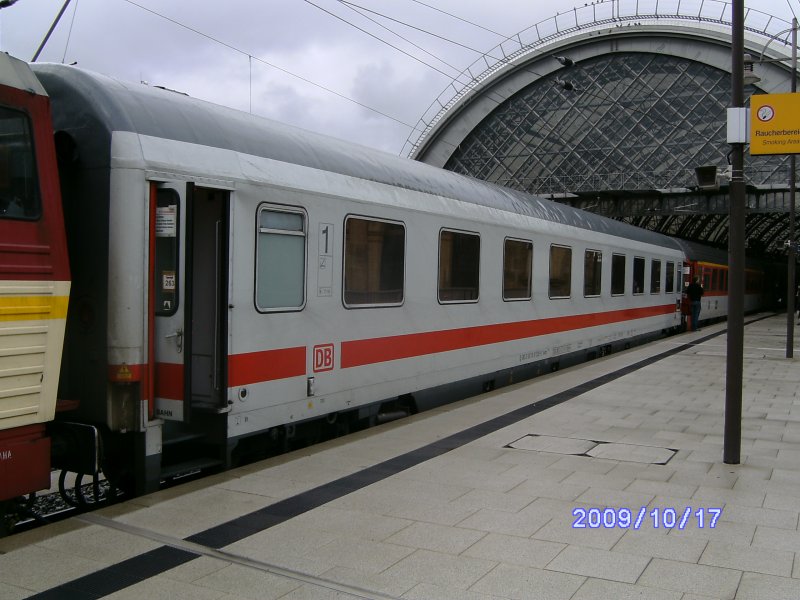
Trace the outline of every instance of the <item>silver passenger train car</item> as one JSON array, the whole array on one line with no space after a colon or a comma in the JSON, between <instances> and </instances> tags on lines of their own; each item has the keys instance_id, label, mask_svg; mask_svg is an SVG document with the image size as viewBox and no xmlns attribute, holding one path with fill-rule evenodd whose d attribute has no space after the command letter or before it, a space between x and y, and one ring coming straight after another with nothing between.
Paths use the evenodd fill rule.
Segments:
<instances>
[{"instance_id":1,"label":"silver passenger train car","mask_svg":"<svg viewBox=\"0 0 800 600\"><path fill-rule=\"evenodd\" d=\"M103 441L103 465L109 476L127 480L138 493L155 489L164 478L209 466L227 467L249 454L292 441L304 428L317 433L412 412L428 404L498 386L679 328L685 252L670 238L521 193L145 85L129 84L67 66L37 64L33 69L50 96L73 281L59 395L80 403L63 418L96 425Z\"/></svg>"}]
</instances>

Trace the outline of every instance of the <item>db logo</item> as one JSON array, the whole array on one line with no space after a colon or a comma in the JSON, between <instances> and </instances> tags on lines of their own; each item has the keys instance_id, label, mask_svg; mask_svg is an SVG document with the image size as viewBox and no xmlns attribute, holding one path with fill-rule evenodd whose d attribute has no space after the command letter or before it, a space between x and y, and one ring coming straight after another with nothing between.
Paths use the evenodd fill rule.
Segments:
<instances>
[{"instance_id":1,"label":"db logo","mask_svg":"<svg viewBox=\"0 0 800 600\"><path fill-rule=\"evenodd\" d=\"M313 347L313 372L319 372L333 370L334 366L334 344L326 344L322 345L318 345Z\"/></svg>"}]
</instances>

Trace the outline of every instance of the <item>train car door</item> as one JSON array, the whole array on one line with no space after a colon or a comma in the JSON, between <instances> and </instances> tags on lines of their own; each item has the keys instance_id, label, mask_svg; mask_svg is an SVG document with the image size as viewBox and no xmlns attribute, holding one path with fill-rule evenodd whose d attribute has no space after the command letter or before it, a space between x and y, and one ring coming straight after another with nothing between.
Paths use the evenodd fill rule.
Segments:
<instances>
[{"instance_id":1,"label":"train car door","mask_svg":"<svg viewBox=\"0 0 800 600\"><path fill-rule=\"evenodd\" d=\"M187 372L187 395L190 413L216 413L227 411L227 352L229 301L228 297L229 217L229 192L222 190L196 187L189 185L186 295L188 300L185 310L186 333L185 338L185 356Z\"/></svg>"},{"instance_id":2,"label":"train car door","mask_svg":"<svg viewBox=\"0 0 800 600\"><path fill-rule=\"evenodd\" d=\"M154 396L155 416L167 420L183 421L188 412L185 408L185 293L186 281L185 270L187 187L185 183L175 184L151 184L151 251L153 255L151 262L152 275L150 301L152 313L152 334L151 350L156 357L152 367L153 389L148 391Z\"/></svg>"},{"instance_id":3,"label":"train car door","mask_svg":"<svg viewBox=\"0 0 800 600\"><path fill-rule=\"evenodd\" d=\"M225 191L198 187L190 183L155 185L154 227L153 296L154 416L167 420L191 422L193 412L219 412L227 408L226 388L228 291L229 193Z\"/></svg>"}]
</instances>

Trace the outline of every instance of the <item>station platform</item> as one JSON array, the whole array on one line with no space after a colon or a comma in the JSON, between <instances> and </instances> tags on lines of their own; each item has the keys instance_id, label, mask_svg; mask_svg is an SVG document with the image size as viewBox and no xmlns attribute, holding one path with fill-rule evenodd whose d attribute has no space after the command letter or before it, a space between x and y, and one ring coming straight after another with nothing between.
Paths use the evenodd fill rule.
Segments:
<instances>
[{"instance_id":1,"label":"station platform","mask_svg":"<svg viewBox=\"0 0 800 600\"><path fill-rule=\"evenodd\" d=\"M667 600L800 598L800 364L785 357L786 317L759 315L746 318L741 464L729 466L722 461L726 359L725 323L713 325L381 426L0 540L0 598L139 598L328 600L353 598L427 600L545 599L550 600L641 599Z\"/></svg>"}]
</instances>

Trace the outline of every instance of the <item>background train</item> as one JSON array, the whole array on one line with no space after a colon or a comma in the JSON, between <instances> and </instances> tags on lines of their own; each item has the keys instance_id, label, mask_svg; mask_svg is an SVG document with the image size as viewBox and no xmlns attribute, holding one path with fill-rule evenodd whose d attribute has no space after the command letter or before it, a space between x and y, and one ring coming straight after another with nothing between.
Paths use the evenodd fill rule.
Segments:
<instances>
[{"instance_id":1,"label":"background train","mask_svg":"<svg viewBox=\"0 0 800 600\"><path fill-rule=\"evenodd\" d=\"M687 275L710 276L704 317L724 316L725 260L696 246L537 198L187 97L174 91L124 83L64 65L32 65L0 56L0 501L49 487L51 466L93 477L102 470L118 486L137 494L156 489L164 479L206 468L224 468L288 445L299 435L328 435L416 411L428 404L473 394L681 328L681 294ZM760 301L759 270L751 270L746 307L754 311Z\"/></svg>"}]
</instances>

